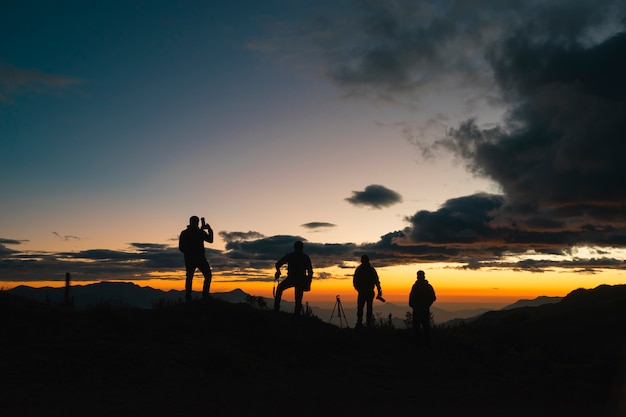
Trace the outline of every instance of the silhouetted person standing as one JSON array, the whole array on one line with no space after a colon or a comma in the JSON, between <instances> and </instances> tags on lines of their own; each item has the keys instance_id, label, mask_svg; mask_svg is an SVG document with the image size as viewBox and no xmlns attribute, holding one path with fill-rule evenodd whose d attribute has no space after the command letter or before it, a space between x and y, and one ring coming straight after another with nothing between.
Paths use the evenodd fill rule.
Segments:
<instances>
[{"instance_id":1,"label":"silhouetted person standing","mask_svg":"<svg viewBox=\"0 0 626 417\"><path fill-rule=\"evenodd\" d=\"M312 264L309 256L303 252L303 242L297 240L294 244L294 251L286 255L276 262L276 269L275 278L278 279L281 274L280 269L282 265L288 264L288 273L287 278L278 284L275 295L274 308L277 312L280 308L280 303L283 291L294 286L295 298L295 306L294 315L301 315L302 306L303 292L309 290L313 274Z\"/></svg>"},{"instance_id":2,"label":"silhouetted person standing","mask_svg":"<svg viewBox=\"0 0 626 417\"><path fill-rule=\"evenodd\" d=\"M423 336L424 345L429 346L430 342L430 332L431 328L430 317L430 307L436 299L435 291L426 279L424 271L420 270L417 273L417 280L413 285L410 293L409 304L412 309L412 315L413 327L417 341L420 340L420 334L424 335Z\"/></svg>"},{"instance_id":3,"label":"silhouetted person standing","mask_svg":"<svg viewBox=\"0 0 626 417\"><path fill-rule=\"evenodd\" d=\"M208 297L212 276L210 266L205 256L204 242L213 243L213 231L209 225L204 223L204 217L202 220L202 228L199 227L199 218L196 216L191 216L187 228L181 232L179 240L179 250L184 254L184 258L186 271L186 282L185 286L186 294L186 300L190 301L192 297L192 286L194 274L196 269L200 270L204 277L204 283L202 293L203 297Z\"/></svg>"},{"instance_id":4,"label":"silhouetted person standing","mask_svg":"<svg viewBox=\"0 0 626 417\"><path fill-rule=\"evenodd\" d=\"M382 297L382 291L377 271L371 266L369 258L366 254L361 257L361 264L356 269L353 278L353 287L358 291L357 304L357 321L356 326L360 328L363 324L363 311L366 304L366 322L367 326L371 326L374 322L373 315L374 288L376 287L378 292L378 297Z\"/></svg>"}]
</instances>

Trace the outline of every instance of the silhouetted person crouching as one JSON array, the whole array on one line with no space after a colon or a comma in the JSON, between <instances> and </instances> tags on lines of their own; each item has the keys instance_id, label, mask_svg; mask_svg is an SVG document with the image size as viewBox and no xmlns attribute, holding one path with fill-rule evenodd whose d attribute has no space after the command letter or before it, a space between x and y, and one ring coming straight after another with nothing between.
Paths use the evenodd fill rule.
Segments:
<instances>
[{"instance_id":1,"label":"silhouetted person crouching","mask_svg":"<svg viewBox=\"0 0 626 417\"><path fill-rule=\"evenodd\" d=\"M187 228L181 232L179 240L179 250L184 254L184 258L186 271L186 281L185 286L186 296L186 300L190 301L192 297L192 286L194 274L196 269L200 270L204 277L204 283L202 293L203 297L208 297L212 276L210 266L205 256L204 242L213 243L213 231L210 226L204 222L204 218L202 218L202 228L198 227L200 219L196 216L191 216Z\"/></svg>"},{"instance_id":2,"label":"silhouetted person crouching","mask_svg":"<svg viewBox=\"0 0 626 417\"><path fill-rule=\"evenodd\" d=\"M302 301L304 292L310 290L310 286L313 275L313 271L311 261L309 256L303 252L303 242L297 240L294 244L294 251L286 255L276 262L276 269L275 278L278 279L281 274L280 269L282 265L288 264L288 274L286 279L279 283L276 289L274 304L274 308L276 311L280 310L280 303L283 291L294 286L295 298L295 306L294 315L300 315L302 310Z\"/></svg>"},{"instance_id":3,"label":"silhouetted person crouching","mask_svg":"<svg viewBox=\"0 0 626 417\"><path fill-rule=\"evenodd\" d=\"M430 332L431 328L430 317L430 307L436 299L435 291L426 279L424 271L420 270L417 273L417 279L412 287L409 298L409 304L412 309L412 319L414 332L418 342L421 338L427 347L430 343Z\"/></svg>"},{"instance_id":4,"label":"silhouetted person crouching","mask_svg":"<svg viewBox=\"0 0 626 417\"><path fill-rule=\"evenodd\" d=\"M382 297L382 291L377 271L371 266L369 258L366 254L361 257L361 264L356 269L353 278L353 287L358 291L357 302L357 327L362 327L363 323L363 310L366 305L366 320L367 326L372 326L374 322L373 313L374 288L376 287L378 292L378 297Z\"/></svg>"}]
</instances>

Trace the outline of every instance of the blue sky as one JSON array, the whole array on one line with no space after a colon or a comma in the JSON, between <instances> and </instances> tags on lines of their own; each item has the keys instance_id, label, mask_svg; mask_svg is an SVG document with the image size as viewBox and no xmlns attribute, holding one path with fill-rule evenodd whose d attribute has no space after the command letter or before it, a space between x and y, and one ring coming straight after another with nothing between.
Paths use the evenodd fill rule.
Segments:
<instances>
[{"instance_id":1,"label":"blue sky","mask_svg":"<svg viewBox=\"0 0 626 417\"><path fill-rule=\"evenodd\" d=\"M214 270L240 276L271 264L295 238L304 238L321 267L345 268L367 251L382 266L443 262L468 269L495 268L544 271L560 268L598 273L622 270L626 230L622 170L623 131L624 5L616 1L533 1L504 5L497 1L372 2L238 1L216 6L208 2L7 2L0 13L0 209L0 281L60 279L70 260L82 279L145 278L151 271L179 271L181 260L173 246L191 214L207 217L218 235L212 251ZM132 271L127 259L141 259Z\"/></svg>"}]
</instances>

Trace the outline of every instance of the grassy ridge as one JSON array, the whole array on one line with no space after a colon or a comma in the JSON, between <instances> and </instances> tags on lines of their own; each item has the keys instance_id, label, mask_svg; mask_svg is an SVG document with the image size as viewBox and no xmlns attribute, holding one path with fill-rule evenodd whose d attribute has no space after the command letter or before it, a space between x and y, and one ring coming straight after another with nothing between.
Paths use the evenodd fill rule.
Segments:
<instances>
[{"instance_id":1,"label":"grassy ridge","mask_svg":"<svg viewBox=\"0 0 626 417\"><path fill-rule=\"evenodd\" d=\"M355 330L338 328L314 318L297 319L288 314L255 309L245 304L234 304L216 300L200 301L151 310L97 308L82 312L70 311L0 293L0 370L4 384L0 393L3 416L123 416L286 415L423 415L538 416L569 415L617 416L624 401L624 325L626 321L626 297L609 302L585 303L562 302L555 305L511 310L500 315L487 315L473 323L453 328L435 328L432 348L417 347L410 331L385 328Z\"/></svg>"}]
</instances>

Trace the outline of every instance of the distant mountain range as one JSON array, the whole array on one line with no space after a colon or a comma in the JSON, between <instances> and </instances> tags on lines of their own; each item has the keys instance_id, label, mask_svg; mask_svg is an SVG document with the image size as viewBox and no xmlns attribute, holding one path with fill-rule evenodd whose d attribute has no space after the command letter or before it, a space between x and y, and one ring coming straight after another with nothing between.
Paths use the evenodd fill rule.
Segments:
<instances>
[{"instance_id":1,"label":"distant mountain range","mask_svg":"<svg viewBox=\"0 0 626 417\"><path fill-rule=\"evenodd\" d=\"M69 294L72 306L80 310L106 305L114 308L126 307L146 309L150 309L158 304L183 302L185 298L185 292L181 290L173 290L165 291L148 287L143 287L130 282L102 282L93 284L71 286ZM44 287L36 288L22 285L7 291L12 294L50 304L63 304L65 300L65 288ZM248 294L239 289L228 292L218 293L211 293L213 297L227 302L238 303L246 302ZM194 298L200 298L200 293L194 293Z\"/></svg>"},{"instance_id":2,"label":"distant mountain range","mask_svg":"<svg viewBox=\"0 0 626 417\"><path fill-rule=\"evenodd\" d=\"M173 290L165 291L148 287L143 287L131 282L101 282L93 284L71 286L69 296L73 307L80 310L102 306L117 308L128 307L132 308L149 309L161 305L180 303L185 299L183 290ZM65 300L65 288L44 287L38 288L22 285L7 291L8 293L50 304L63 304ZM376 302L374 309L377 320L389 321L389 314L395 328L405 328L405 314L411 309L407 306L394 304L390 302L384 303ZM486 308L454 311L448 311L435 306L431 308L436 323L455 323L475 318L491 310ZM345 314L345 322L342 314L341 321L337 310L310 306L313 313L322 320L337 325L345 326L346 320L349 327L353 327L356 320L356 309L353 305L347 308L343 304L342 309ZM212 297L232 303L253 303L257 306L264 305L271 309L274 299L253 296L239 289L228 292L220 292L212 293ZM507 310L525 307L534 307L546 304L560 302L563 297L550 297L543 296L530 300L520 300L502 309ZM281 305L281 310L289 312L293 310L293 303L284 301ZM200 298L201 294L196 292L193 297Z\"/></svg>"},{"instance_id":3,"label":"distant mountain range","mask_svg":"<svg viewBox=\"0 0 626 417\"><path fill-rule=\"evenodd\" d=\"M502 308L502 310L507 310L524 307L534 307L539 306L544 304L548 304L560 302L564 297L557 297L541 296L534 299L526 299L520 300L506 307Z\"/></svg>"}]
</instances>

